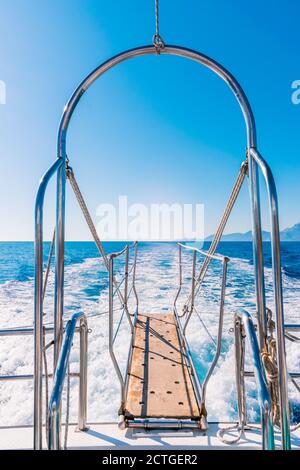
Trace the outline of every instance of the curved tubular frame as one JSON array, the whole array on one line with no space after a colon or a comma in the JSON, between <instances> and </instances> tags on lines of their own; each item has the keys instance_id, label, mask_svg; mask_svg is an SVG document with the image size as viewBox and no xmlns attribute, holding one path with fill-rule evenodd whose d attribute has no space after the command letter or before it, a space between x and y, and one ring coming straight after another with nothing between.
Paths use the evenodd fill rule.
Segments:
<instances>
[{"instance_id":1,"label":"curved tubular frame","mask_svg":"<svg viewBox=\"0 0 300 470\"><path fill-rule=\"evenodd\" d=\"M66 158L66 136L70 120L77 105L82 96L93 83L102 75L107 71L117 65L131 58L148 55L157 55L157 49L153 46L143 46L137 48L131 49L115 56L106 61L98 67L82 81L73 94L66 106L64 110L59 129L58 140L58 158ZM256 147L256 129L255 122L251 107L245 94L242 88L233 75L217 62L205 55L191 49L175 46L166 46L160 52L160 56L165 54L181 56L195 61L209 68L224 80L231 89L236 97L242 110L246 124L247 130L247 139L248 147Z\"/></svg>"},{"instance_id":2,"label":"curved tubular frame","mask_svg":"<svg viewBox=\"0 0 300 470\"><path fill-rule=\"evenodd\" d=\"M114 351L114 343L118 333L120 325L122 321L122 316L115 333L114 332L114 295L117 290L119 290L124 280L125 281L123 298L124 302L122 307L124 312L125 311L131 332L131 342L130 351L132 350L133 338L135 333L134 326L131 316L128 309L128 300L130 296L130 292L128 295L129 258L129 251L131 247L135 250L134 254L133 269L133 291L138 305L138 299L134 284L135 282L135 273L137 250L137 242L135 242L131 245L126 245L123 250L109 255L109 335L109 353L117 376L120 383L121 393L121 406L119 412L122 416L125 402L125 391L127 384L128 374L129 356L126 372L124 378ZM125 255L125 274L122 280L116 285L114 270L114 260L123 255ZM136 313L137 315L137 308ZM136 321L136 314L135 319Z\"/></svg>"},{"instance_id":3,"label":"curved tubular frame","mask_svg":"<svg viewBox=\"0 0 300 470\"><path fill-rule=\"evenodd\" d=\"M83 95L94 82L108 70L125 61L137 57L151 55L157 55L157 50L154 45L143 46L128 50L111 58L104 62L87 76L79 85L74 92L64 109L59 128L57 143L57 156L66 162L67 156L66 140L69 124L74 111ZM252 110L247 98L241 86L232 74L220 64L207 56L191 49L173 45L166 45L160 51L160 55L175 55L192 60L208 68L224 80L235 96L240 106L245 120L247 137L247 149L256 148L256 126ZM254 259L257 308L259 313L260 347L264 346L266 335L264 279L263 265L260 208L257 162L251 158L250 196L254 222L253 227ZM57 214L56 258L57 262L56 279L56 288L57 296L55 308L55 322L57 331L60 330L63 306L63 265L58 261L64 258L64 199L65 171L62 169L58 183ZM60 345L58 340L56 357L59 351Z\"/></svg>"},{"instance_id":4,"label":"curved tubular frame","mask_svg":"<svg viewBox=\"0 0 300 470\"><path fill-rule=\"evenodd\" d=\"M36 197L35 212L35 274L34 297L34 447L37 451L42 448L42 376L43 372L42 367L43 329L43 215L44 199L47 187L49 182L56 172L62 168L63 164L62 160L56 160L41 179Z\"/></svg>"},{"instance_id":5,"label":"curved tubular frame","mask_svg":"<svg viewBox=\"0 0 300 470\"><path fill-rule=\"evenodd\" d=\"M207 372L202 385L202 405L201 407L202 411L204 406L205 408L206 392L207 386L210 379L218 362L221 353L222 339L223 328L224 312L225 294L227 278L227 272L229 259L226 257L224 257L223 263L222 282L220 299L219 318L217 341L215 354L212 362Z\"/></svg>"},{"instance_id":6,"label":"curved tubular frame","mask_svg":"<svg viewBox=\"0 0 300 470\"><path fill-rule=\"evenodd\" d=\"M81 336L81 347L87 348L87 342L86 338L87 332L87 325L85 317L83 313L75 313L67 323L65 331L65 337L62 345L61 352L58 358L57 365L53 381L53 388L49 404L49 415L47 424L48 428L48 450L58 450L61 448L60 443L60 413L64 381L66 376L69 359L70 354L77 322L81 320L85 322L80 326L84 325L84 332ZM86 403L86 349L84 353L81 349L80 354L80 370L81 374L80 385L81 392L84 396L82 401L79 405L79 429L85 429ZM84 381L82 379L84 375ZM84 334L85 338L83 339Z\"/></svg>"},{"instance_id":7,"label":"curved tubular frame","mask_svg":"<svg viewBox=\"0 0 300 470\"><path fill-rule=\"evenodd\" d=\"M263 450L275 450L274 439L274 432L271 414L271 400L264 368L261 359L259 347L253 321L250 315L247 311L243 310L240 315L237 316L241 318L243 324L250 349L252 360L258 391L258 398L260 403L262 431L262 446Z\"/></svg>"},{"instance_id":8,"label":"curved tubular frame","mask_svg":"<svg viewBox=\"0 0 300 470\"><path fill-rule=\"evenodd\" d=\"M279 371L279 391L281 422L281 430L283 442L283 448L289 449L291 445L290 440L290 426L289 411L288 388L288 376L286 360L284 321L282 286L281 266L280 245L279 214L277 193L274 178L270 168L266 162L256 149L250 149L250 155L256 161L260 168L264 177L267 188L269 199L270 220L271 230L272 262L274 299L276 315L276 329L277 351L277 363Z\"/></svg>"},{"instance_id":9,"label":"curved tubular frame","mask_svg":"<svg viewBox=\"0 0 300 470\"><path fill-rule=\"evenodd\" d=\"M256 299L259 322L259 341L261 349L265 344L267 335L266 324L265 297L261 224L259 186L258 181L258 160L256 152L256 129L254 117L248 100L242 88L233 75L217 62L203 54L187 48L171 45L167 45L160 50L160 55L168 54L187 58L207 67L220 77L229 87L238 101L243 114L246 126L247 142L247 153L249 164L249 184L253 224L253 246L255 273ZM55 347L54 364L56 365L61 346L62 332L62 320L64 300L64 248L65 226L65 189L67 152L66 143L68 127L74 111L82 96L95 81L108 70L121 63L132 58L149 55L157 55L157 49L151 45L131 49L115 56L104 62L83 80L72 95L64 110L59 127L57 146L57 157L63 164L58 168L57 189L56 236L55 300L54 320L55 326ZM281 281L278 275L279 263L276 268L277 281L275 281L278 289L282 288L278 285ZM279 326L280 330L283 323L283 311L281 310L276 313L282 317ZM40 422L40 417L36 416L35 423ZM279 240L276 236L272 238L274 243ZM287 398L286 396L285 411L287 408ZM274 259L278 261L278 255ZM283 381L287 380L284 375ZM274 218L278 217L277 212Z\"/></svg>"}]
</instances>

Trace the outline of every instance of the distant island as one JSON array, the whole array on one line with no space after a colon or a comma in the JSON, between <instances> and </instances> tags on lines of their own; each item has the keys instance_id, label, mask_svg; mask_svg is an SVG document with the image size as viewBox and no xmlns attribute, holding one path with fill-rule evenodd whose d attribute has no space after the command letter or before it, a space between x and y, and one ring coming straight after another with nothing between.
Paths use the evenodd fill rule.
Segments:
<instances>
[{"instance_id":1,"label":"distant island","mask_svg":"<svg viewBox=\"0 0 300 470\"><path fill-rule=\"evenodd\" d=\"M287 228L280 232L281 237L281 241L300 241L300 223L296 223L293 227ZM235 233L223 235L221 241L252 241L252 231L248 231L244 233ZM270 232L266 231L262 231L263 241L270 241ZM209 235L205 240L210 242L213 238L213 235Z\"/></svg>"}]
</instances>

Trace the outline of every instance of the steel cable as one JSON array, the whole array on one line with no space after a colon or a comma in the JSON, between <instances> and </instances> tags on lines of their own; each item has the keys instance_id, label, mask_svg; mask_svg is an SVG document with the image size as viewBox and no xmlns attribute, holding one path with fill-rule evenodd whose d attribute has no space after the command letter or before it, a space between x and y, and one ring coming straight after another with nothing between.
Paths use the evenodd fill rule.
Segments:
<instances>
[{"instance_id":1,"label":"steel cable","mask_svg":"<svg viewBox=\"0 0 300 470\"><path fill-rule=\"evenodd\" d=\"M242 186L246 175L248 170L248 163L246 159L241 166L239 174L227 204L220 223L209 248L208 253L209 255L213 255L215 253L220 241L227 222ZM212 258L210 256L206 256L203 263L199 273L197 277L195 288L195 298L199 291L202 282L204 278ZM183 308L183 311L188 311L189 306L191 302L192 297L190 293L186 302Z\"/></svg>"},{"instance_id":2,"label":"steel cable","mask_svg":"<svg viewBox=\"0 0 300 470\"><path fill-rule=\"evenodd\" d=\"M163 40L160 34L159 29L159 0L155 0L155 33L153 37L153 44L155 47L158 54L160 54L160 50L165 47L164 41Z\"/></svg>"}]
</instances>

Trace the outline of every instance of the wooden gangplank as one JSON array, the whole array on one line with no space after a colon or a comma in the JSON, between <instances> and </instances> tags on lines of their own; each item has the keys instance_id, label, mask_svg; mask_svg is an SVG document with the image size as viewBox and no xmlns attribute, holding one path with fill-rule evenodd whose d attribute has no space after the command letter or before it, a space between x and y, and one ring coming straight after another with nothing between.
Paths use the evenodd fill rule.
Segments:
<instances>
[{"instance_id":1,"label":"wooden gangplank","mask_svg":"<svg viewBox=\"0 0 300 470\"><path fill-rule=\"evenodd\" d=\"M128 384L125 403L125 416L130 419L137 418L155 418L188 419L196 420L200 418L200 413L191 379L191 371L185 357L180 343L176 321L176 317L172 314L139 314L137 318L131 360L128 371L129 371Z\"/></svg>"}]
</instances>

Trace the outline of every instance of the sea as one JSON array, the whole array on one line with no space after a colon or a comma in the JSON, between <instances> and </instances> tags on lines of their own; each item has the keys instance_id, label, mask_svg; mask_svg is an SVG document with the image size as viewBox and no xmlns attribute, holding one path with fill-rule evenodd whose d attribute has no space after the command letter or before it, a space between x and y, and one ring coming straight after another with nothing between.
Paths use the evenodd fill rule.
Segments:
<instances>
[{"instance_id":1,"label":"sea","mask_svg":"<svg viewBox=\"0 0 300 470\"><path fill-rule=\"evenodd\" d=\"M88 363L88 421L93 422L110 422L116 420L120 402L120 386L108 352L108 275L94 243L90 242L66 242L65 259L65 322L75 312L84 312L87 317L89 330ZM217 252L229 257L221 357L208 384L206 405L209 421L229 421L237 419L237 409L234 370L234 340L232 331L235 312L243 308L255 315L254 277L252 247L251 242L221 242ZM0 329L33 326L34 246L32 242L0 242ZM178 247L176 243L139 243L136 270L136 285L141 313L160 313L171 312L179 284ZM210 265L203 283L197 295L195 305L196 309L187 328L187 337L199 377L203 380L214 357L219 313L222 270L222 263L214 260ZM0 426L11 425L30 425L33 418L33 380L19 381L6 381L0 380ZM300 242L283 242L281 246L285 321L289 323L300 323ZM19 337L0 337L0 375L33 374L33 336ZM114 348L121 370L125 372L130 336L129 325L115 295L114 327L117 333ZM182 309L190 292L192 271L192 253L184 249L182 262L183 270L182 288L178 300L178 310ZM270 242L264 242L264 254L267 306L274 311ZM249 421L256 422L260 419L255 380L247 377L247 412ZM44 325L53 325L54 268L52 263L44 304ZM287 341L287 362L290 371L300 371L300 343ZM70 381L70 420L76 423L78 404L78 379L74 376ZM290 382L289 391L293 421L300 421L300 394ZM70 372L77 372L79 365L79 344L76 336L70 357ZM116 278L121 284L120 289L124 288L124 258L119 257L115 265ZM107 243L103 244L107 253L120 251L126 243ZM132 287L132 269L129 276L130 312L134 312L136 307ZM44 242L44 263L46 267L50 243ZM51 347L47 354L48 369L51 373L52 363ZM246 353L246 367L251 370L251 358ZM203 258L199 255L196 269L200 269ZM134 254L131 248L129 261L132 268ZM64 415L67 392L65 388L63 404ZM51 391L51 378L47 383ZM46 400L44 392L44 409L46 409ZM203 248L208 249L207 242Z\"/></svg>"}]
</instances>

